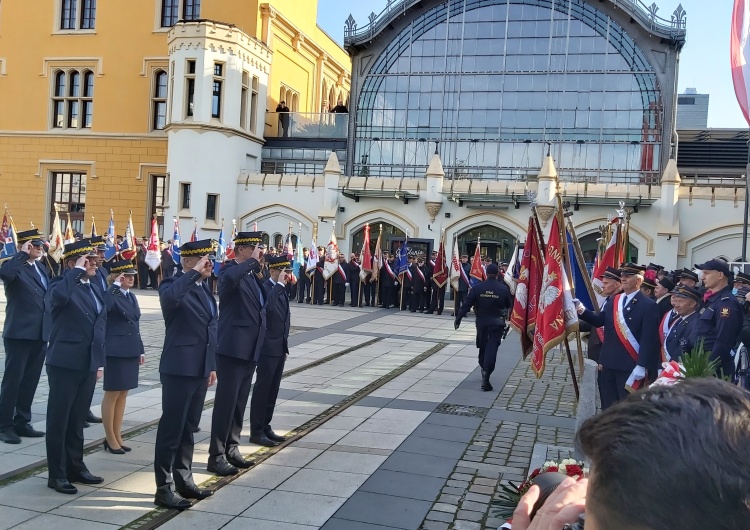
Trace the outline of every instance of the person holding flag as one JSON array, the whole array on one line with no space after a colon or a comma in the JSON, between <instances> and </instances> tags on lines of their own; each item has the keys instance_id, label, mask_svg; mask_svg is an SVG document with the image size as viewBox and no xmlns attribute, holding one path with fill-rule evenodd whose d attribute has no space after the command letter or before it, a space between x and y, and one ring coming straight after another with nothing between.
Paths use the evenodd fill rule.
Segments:
<instances>
[{"instance_id":1,"label":"person holding flag","mask_svg":"<svg viewBox=\"0 0 750 530\"><path fill-rule=\"evenodd\" d=\"M440 245L433 268L432 281L433 282L432 293L428 314L433 314L436 310L438 315L441 315L444 309L445 294L448 281L448 271L446 265L444 241L441 239Z\"/></svg>"},{"instance_id":2,"label":"person holding flag","mask_svg":"<svg viewBox=\"0 0 750 530\"><path fill-rule=\"evenodd\" d=\"M324 275L326 262L326 248L320 245L317 249L317 260L315 263L315 268L313 272L314 275L312 280L313 300L313 305L324 305L326 279Z\"/></svg>"},{"instance_id":3,"label":"person holding flag","mask_svg":"<svg viewBox=\"0 0 750 530\"><path fill-rule=\"evenodd\" d=\"M6 210L0 230L0 239L2 239L3 246L0 252L0 262L15 255L17 251L16 230L12 219L9 215Z\"/></svg>"},{"instance_id":4,"label":"person holding flag","mask_svg":"<svg viewBox=\"0 0 750 530\"><path fill-rule=\"evenodd\" d=\"M497 352L502 340L501 338L505 328L505 319L514 301L506 284L498 280L499 269L494 263L487 267L487 280L477 283L471 290L455 317L454 328L458 329L462 320L473 307L476 313L476 345L479 350L478 360L482 377L481 390L486 391L494 390L489 379L495 367Z\"/></svg>"},{"instance_id":5,"label":"person holding flag","mask_svg":"<svg viewBox=\"0 0 750 530\"><path fill-rule=\"evenodd\" d=\"M420 253L410 266L409 270L411 277L411 289L410 312L424 312L425 304L425 298L427 279L424 270L424 258Z\"/></svg>"},{"instance_id":6,"label":"person holding flag","mask_svg":"<svg viewBox=\"0 0 750 530\"><path fill-rule=\"evenodd\" d=\"M359 307L361 272L362 272L361 265L357 260L357 254L351 253L349 262L346 264L347 268L347 276L348 278L347 283L349 284L351 300L350 301L350 307Z\"/></svg>"},{"instance_id":7,"label":"person holding flag","mask_svg":"<svg viewBox=\"0 0 750 530\"><path fill-rule=\"evenodd\" d=\"M399 302L398 303L399 309L403 311L408 308L411 292L411 273L410 269L412 257L409 255L408 242L408 234L406 239L399 249L397 258L396 271L400 284Z\"/></svg>"},{"instance_id":8,"label":"person holding flag","mask_svg":"<svg viewBox=\"0 0 750 530\"><path fill-rule=\"evenodd\" d=\"M374 305L375 297L375 290L374 292L375 283L372 278L373 264L373 257L370 251L370 228L368 223L365 227L361 256L361 267L359 271L359 279L353 278L354 281L359 281L365 305L371 307L371 299ZM359 305L359 295L356 303Z\"/></svg>"},{"instance_id":9,"label":"person holding flag","mask_svg":"<svg viewBox=\"0 0 750 530\"><path fill-rule=\"evenodd\" d=\"M383 271L380 284L381 286L380 307L386 309L398 304L398 290L399 280L396 273L397 267L397 261L391 252L387 256L383 255Z\"/></svg>"},{"instance_id":10,"label":"person holding flag","mask_svg":"<svg viewBox=\"0 0 750 530\"><path fill-rule=\"evenodd\" d=\"M468 262L468 254L460 254L460 262L452 268L452 286L454 282L455 277L455 286L454 311L451 316L455 316L458 312L458 309L462 306L465 301L470 288L470 281L469 274L471 266ZM457 246L454 250L456 251L455 256L457 255ZM453 270L457 271L454 276Z\"/></svg>"},{"instance_id":11,"label":"person holding flag","mask_svg":"<svg viewBox=\"0 0 750 530\"><path fill-rule=\"evenodd\" d=\"M118 251L117 246L114 221L112 210L111 215L107 233L105 237L105 242L104 261L109 262L114 259ZM57 219L57 213L56 216Z\"/></svg>"}]
</instances>

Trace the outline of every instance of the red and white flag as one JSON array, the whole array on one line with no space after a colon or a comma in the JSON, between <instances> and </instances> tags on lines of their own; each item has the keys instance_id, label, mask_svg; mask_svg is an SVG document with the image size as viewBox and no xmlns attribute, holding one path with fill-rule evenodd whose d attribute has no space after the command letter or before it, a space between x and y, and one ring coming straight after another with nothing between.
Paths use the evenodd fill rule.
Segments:
<instances>
[{"instance_id":1,"label":"red and white flag","mask_svg":"<svg viewBox=\"0 0 750 530\"><path fill-rule=\"evenodd\" d=\"M750 126L750 0L735 0L732 19L730 46L730 62L735 92L737 99L746 120Z\"/></svg>"},{"instance_id":2,"label":"red and white flag","mask_svg":"<svg viewBox=\"0 0 750 530\"><path fill-rule=\"evenodd\" d=\"M436 286L440 288L444 287L448 280L448 271L446 266L445 253L445 248L443 240L441 239L437 258L433 267L433 271L432 280Z\"/></svg>"},{"instance_id":3,"label":"red and white flag","mask_svg":"<svg viewBox=\"0 0 750 530\"><path fill-rule=\"evenodd\" d=\"M525 359L531 352L533 346L532 339L534 331L536 325L538 298L542 281L542 271L544 259L541 248L535 218L531 215L529 222L516 289L514 303L509 323L519 334L521 338L522 354Z\"/></svg>"},{"instance_id":4,"label":"red and white flag","mask_svg":"<svg viewBox=\"0 0 750 530\"><path fill-rule=\"evenodd\" d=\"M151 232L148 243L146 255L144 261L153 271L159 268L161 261L159 245L159 241L157 233L157 222L155 217L153 217L151 225Z\"/></svg>"},{"instance_id":5,"label":"red and white flag","mask_svg":"<svg viewBox=\"0 0 750 530\"><path fill-rule=\"evenodd\" d=\"M50 244L48 253L55 261L59 263L64 253L64 241L61 229L61 225L58 212L55 210L55 218L53 222L52 233L50 237Z\"/></svg>"},{"instance_id":6,"label":"red and white flag","mask_svg":"<svg viewBox=\"0 0 750 530\"><path fill-rule=\"evenodd\" d=\"M612 234L603 254L595 266L592 275L592 283L597 301L597 306L601 307L607 297L603 295L602 291L603 283L603 275L608 267L617 268L621 265L621 256L618 250L618 238L619 226L617 219L611 221L614 225Z\"/></svg>"},{"instance_id":7,"label":"red and white flag","mask_svg":"<svg viewBox=\"0 0 750 530\"><path fill-rule=\"evenodd\" d=\"M370 228L368 223L364 230L364 235L363 246L361 256L361 262L360 279L364 281L366 278L368 273L372 273L373 265L372 255L370 251Z\"/></svg>"},{"instance_id":8,"label":"red and white flag","mask_svg":"<svg viewBox=\"0 0 750 530\"><path fill-rule=\"evenodd\" d=\"M379 278L379 272L382 266L383 259L383 255L381 246L382 234L382 224L381 226L381 230L378 236L373 257L373 261L372 276L373 281L377 281Z\"/></svg>"},{"instance_id":9,"label":"red and white flag","mask_svg":"<svg viewBox=\"0 0 750 530\"><path fill-rule=\"evenodd\" d=\"M454 239L454 244L451 261L450 270L450 279L451 287L457 292L459 288L459 282L462 277L468 286L469 281L460 261L460 256L458 248L457 239Z\"/></svg>"},{"instance_id":10,"label":"red and white flag","mask_svg":"<svg viewBox=\"0 0 750 530\"><path fill-rule=\"evenodd\" d=\"M486 281L486 272L483 266L481 255L480 244L479 238L478 239L470 270L470 277L478 281Z\"/></svg>"},{"instance_id":11,"label":"red and white flag","mask_svg":"<svg viewBox=\"0 0 750 530\"><path fill-rule=\"evenodd\" d=\"M327 280L332 276L339 271L339 263L338 258L339 250L335 233L335 224L334 224L329 242L326 248L323 275L324 279Z\"/></svg>"}]
</instances>

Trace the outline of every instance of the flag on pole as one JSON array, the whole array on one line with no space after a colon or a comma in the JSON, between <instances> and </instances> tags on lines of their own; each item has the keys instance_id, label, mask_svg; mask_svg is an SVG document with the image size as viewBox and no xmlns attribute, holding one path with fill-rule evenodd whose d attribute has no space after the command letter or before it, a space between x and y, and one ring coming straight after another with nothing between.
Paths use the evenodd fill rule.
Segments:
<instances>
[{"instance_id":1,"label":"flag on pole","mask_svg":"<svg viewBox=\"0 0 750 530\"><path fill-rule=\"evenodd\" d=\"M53 222L52 231L48 253L55 261L59 263L64 253L64 240L61 228L59 213L55 210L55 217Z\"/></svg>"},{"instance_id":2,"label":"flag on pole","mask_svg":"<svg viewBox=\"0 0 750 530\"><path fill-rule=\"evenodd\" d=\"M133 260L137 253L133 226L132 221L132 213L131 211L122 244L120 247L120 256L125 260Z\"/></svg>"},{"instance_id":3,"label":"flag on pole","mask_svg":"<svg viewBox=\"0 0 750 530\"><path fill-rule=\"evenodd\" d=\"M17 253L17 243L16 230L12 218L6 210L5 212L0 230L0 236L4 245L0 253L0 259L6 259L11 257Z\"/></svg>"},{"instance_id":4,"label":"flag on pole","mask_svg":"<svg viewBox=\"0 0 750 530\"><path fill-rule=\"evenodd\" d=\"M319 258L317 247L317 241L316 234L317 233L313 232L308 258L306 264L306 274L310 277L313 275L316 269Z\"/></svg>"},{"instance_id":5,"label":"flag on pole","mask_svg":"<svg viewBox=\"0 0 750 530\"><path fill-rule=\"evenodd\" d=\"M194 229L191 235L190 243L191 242L199 241L198 240L198 231L197 220L196 220L194 225Z\"/></svg>"},{"instance_id":6,"label":"flag on pole","mask_svg":"<svg viewBox=\"0 0 750 530\"><path fill-rule=\"evenodd\" d=\"M92 215L91 235L91 238L95 237L98 235L96 230L95 219Z\"/></svg>"},{"instance_id":7,"label":"flag on pole","mask_svg":"<svg viewBox=\"0 0 750 530\"><path fill-rule=\"evenodd\" d=\"M216 253L216 259L214 262L214 275L218 276L221 269L223 263L226 259L226 242L224 236L224 223L222 218L222 223L218 241L218 247Z\"/></svg>"},{"instance_id":8,"label":"flag on pole","mask_svg":"<svg viewBox=\"0 0 750 530\"><path fill-rule=\"evenodd\" d=\"M331 235L326 250L323 274L324 279L327 280L340 269L338 259L339 250L335 233L335 223L334 221Z\"/></svg>"},{"instance_id":9,"label":"flag on pole","mask_svg":"<svg viewBox=\"0 0 750 530\"><path fill-rule=\"evenodd\" d=\"M589 310L594 310L594 304L591 298L589 288L590 279L586 273L585 265L576 245L575 245L573 236L568 228L566 228L567 246L567 250L570 261L573 286L577 299Z\"/></svg>"},{"instance_id":10,"label":"flag on pole","mask_svg":"<svg viewBox=\"0 0 750 530\"><path fill-rule=\"evenodd\" d=\"M295 275L297 279L301 277L305 273L306 269L306 264L304 260L302 243L301 242L301 222L298 228L298 234L296 247L295 252L295 256L293 264L293 270Z\"/></svg>"},{"instance_id":11,"label":"flag on pole","mask_svg":"<svg viewBox=\"0 0 750 530\"><path fill-rule=\"evenodd\" d=\"M735 0L732 18L730 44L730 64L736 97L746 120L750 126L750 65L748 61L750 57L750 0Z\"/></svg>"},{"instance_id":12,"label":"flag on pole","mask_svg":"<svg viewBox=\"0 0 750 530\"><path fill-rule=\"evenodd\" d=\"M373 261L370 249L370 228L369 224L365 224L363 244L361 256L361 262L360 279L364 281L369 273L372 273L373 267Z\"/></svg>"},{"instance_id":13,"label":"flag on pole","mask_svg":"<svg viewBox=\"0 0 750 530\"><path fill-rule=\"evenodd\" d=\"M396 263L396 274L400 276L401 275L408 272L408 234L405 240L401 246L398 251L398 255Z\"/></svg>"},{"instance_id":14,"label":"flag on pole","mask_svg":"<svg viewBox=\"0 0 750 530\"><path fill-rule=\"evenodd\" d=\"M72 223L70 218L70 214L68 212L67 217L67 224L64 239L64 244L69 244L75 242L75 235L72 228Z\"/></svg>"},{"instance_id":15,"label":"flag on pole","mask_svg":"<svg viewBox=\"0 0 750 530\"><path fill-rule=\"evenodd\" d=\"M503 278L510 290L511 294L515 295L516 286L520 270L520 254L522 253L523 245L520 241L517 240L511 259L505 272Z\"/></svg>"},{"instance_id":16,"label":"flag on pole","mask_svg":"<svg viewBox=\"0 0 750 530\"><path fill-rule=\"evenodd\" d=\"M373 281L377 281L379 278L379 272L382 266L383 255L381 246L382 234L382 225L381 225L373 256L372 273L372 277Z\"/></svg>"},{"instance_id":17,"label":"flag on pole","mask_svg":"<svg viewBox=\"0 0 750 530\"><path fill-rule=\"evenodd\" d=\"M464 270L460 261L460 256L458 248L457 239L454 238L454 243L450 271L450 282L453 289L457 291L459 288L459 282L461 278L468 286L469 282L469 279L466 274L465 270Z\"/></svg>"},{"instance_id":18,"label":"flag on pole","mask_svg":"<svg viewBox=\"0 0 750 530\"><path fill-rule=\"evenodd\" d=\"M174 219L174 228L172 242L171 251L172 259L176 265L180 265L181 259L181 254L180 247L181 245L179 227L179 223L176 217Z\"/></svg>"},{"instance_id":19,"label":"flag on pole","mask_svg":"<svg viewBox=\"0 0 750 530\"><path fill-rule=\"evenodd\" d=\"M476 247L471 266L469 275L470 277L471 287L482 281L486 280L486 274L482 264L481 252L480 247L480 241L478 237Z\"/></svg>"},{"instance_id":20,"label":"flag on pole","mask_svg":"<svg viewBox=\"0 0 750 530\"><path fill-rule=\"evenodd\" d=\"M237 233L236 219L232 219L232 223L233 227L230 239L226 245L226 260L233 260L235 257L235 247L234 240L236 239Z\"/></svg>"},{"instance_id":21,"label":"flag on pole","mask_svg":"<svg viewBox=\"0 0 750 530\"><path fill-rule=\"evenodd\" d=\"M158 236L157 231L157 222L155 217L152 217L151 231L146 251L146 255L144 261L154 271L158 269L161 262Z\"/></svg>"},{"instance_id":22,"label":"flag on pole","mask_svg":"<svg viewBox=\"0 0 750 530\"><path fill-rule=\"evenodd\" d=\"M105 248L104 257L105 261L110 261L116 256L117 252L117 247L113 215L111 212L111 215L105 240Z\"/></svg>"},{"instance_id":23,"label":"flag on pole","mask_svg":"<svg viewBox=\"0 0 750 530\"><path fill-rule=\"evenodd\" d=\"M594 269L592 276L592 282L597 302L598 307L601 307L606 298L602 293L603 280L602 280L604 273L608 267L618 268L620 265L617 244L618 239L619 225L615 218L613 228L612 234L606 245L605 250Z\"/></svg>"},{"instance_id":24,"label":"flag on pole","mask_svg":"<svg viewBox=\"0 0 750 530\"><path fill-rule=\"evenodd\" d=\"M441 237L438 253L433 270L432 280L437 287L441 288L445 286L448 280L448 272L446 264L444 237L444 233Z\"/></svg>"},{"instance_id":25,"label":"flag on pole","mask_svg":"<svg viewBox=\"0 0 750 530\"><path fill-rule=\"evenodd\" d=\"M544 260L538 235L537 225L534 216L530 216L516 288L514 304L509 323L520 334L523 357L526 358L533 348L532 336L536 324L538 298L542 279L542 271Z\"/></svg>"}]
</instances>

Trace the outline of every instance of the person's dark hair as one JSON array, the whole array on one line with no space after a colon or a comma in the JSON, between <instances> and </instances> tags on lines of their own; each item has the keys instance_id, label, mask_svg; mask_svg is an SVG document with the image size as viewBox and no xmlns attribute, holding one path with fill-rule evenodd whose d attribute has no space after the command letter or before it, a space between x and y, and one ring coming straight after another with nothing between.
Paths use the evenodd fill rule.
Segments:
<instances>
[{"instance_id":1,"label":"person's dark hair","mask_svg":"<svg viewBox=\"0 0 750 530\"><path fill-rule=\"evenodd\" d=\"M577 434L575 443L591 464L591 475L587 495L586 510L605 528L652 530L672 529L697 530L708 528L735 530L750 528L750 394L738 387L714 378L694 378L670 387L660 386L637 393L585 422Z\"/></svg>"}]
</instances>

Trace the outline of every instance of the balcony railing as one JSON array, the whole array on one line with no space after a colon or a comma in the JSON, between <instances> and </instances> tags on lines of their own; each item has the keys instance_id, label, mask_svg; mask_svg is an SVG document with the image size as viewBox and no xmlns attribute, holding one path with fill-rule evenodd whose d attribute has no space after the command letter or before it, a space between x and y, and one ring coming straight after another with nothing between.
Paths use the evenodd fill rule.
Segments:
<instances>
[{"instance_id":1,"label":"balcony railing","mask_svg":"<svg viewBox=\"0 0 750 530\"><path fill-rule=\"evenodd\" d=\"M313 138L330 139L346 138L347 134L349 117L349 113L335 113L271 112L266 112L265 137Z\"/></svg>"}]
</instances>

